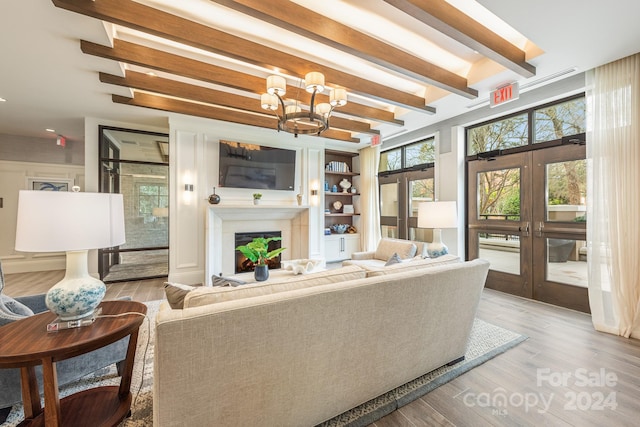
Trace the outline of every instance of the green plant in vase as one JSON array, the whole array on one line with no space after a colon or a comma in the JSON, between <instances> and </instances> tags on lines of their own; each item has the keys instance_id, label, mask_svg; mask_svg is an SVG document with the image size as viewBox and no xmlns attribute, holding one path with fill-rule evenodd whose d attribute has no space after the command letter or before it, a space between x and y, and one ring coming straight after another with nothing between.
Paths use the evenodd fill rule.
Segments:
<instances>
[{"instance_id":1,"label":"green plant in vase","mask_svg":"<svg viewBox=\"0 0 640 427\"><path fill-rule=\"evenodd\" d=\"M254 204L258 205L260 200L262 196L262 194L260 193L253 193L253 200Z\"/></svg>"},{"instance_id":2,"label":"green plant in vase","mask_svg":"<svg viewBox=\"0 0 640 427\"><path fill-rule=\"evenodd\" d=\"M264 238L255 238L249 243L245 245L241 245L236 247L246 258L253 262L255 266L254 275L257 281L265 281L268 277L268 268L266 262L268 260L276 257L283 252L287 248L279 248L269 251L268 246L271 241L281 241L282 237L276 237Z\"/></svg>"}]
</instances>

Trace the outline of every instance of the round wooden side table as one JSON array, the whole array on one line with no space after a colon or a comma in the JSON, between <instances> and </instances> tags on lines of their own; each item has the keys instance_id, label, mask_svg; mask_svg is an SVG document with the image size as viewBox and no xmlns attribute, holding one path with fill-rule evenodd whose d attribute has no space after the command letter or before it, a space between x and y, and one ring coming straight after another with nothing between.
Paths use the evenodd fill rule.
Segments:
<instances>
[{"instance_id":1,"label":"round wooden side table","mask_svg":"<svg viewBox=\"0 0 640 427\"><path fill-rule=\"evenodd\" d=\"M116 317L98 317L92 325L69 329L65 329L54 332L47 332L47 325L57 317L51 312L46 312L13 322L0 328L0 368L20 368L25 419L19 426L117 426L126 416L130 409L131 399L130 388L139 328L143 321L148 307L139 302L129 301L103 301L100 306L102 310L101 316L120 315ZM117 341L130 335L126 358L121 371L122 375L120 385L99 387L78 392L60 400L57 381L56 362L92 351ZM41 405L35 369L36 365L43 365L44 411Z\"/></svg>"}]
</instances>

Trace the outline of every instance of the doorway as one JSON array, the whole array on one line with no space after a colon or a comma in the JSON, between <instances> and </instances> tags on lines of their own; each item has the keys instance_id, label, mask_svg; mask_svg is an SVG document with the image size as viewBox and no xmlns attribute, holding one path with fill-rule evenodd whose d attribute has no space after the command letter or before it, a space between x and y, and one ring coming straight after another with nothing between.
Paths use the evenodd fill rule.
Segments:
<instances>
[{"instance_id":1,"label":"doorway","mask_svg":"<svg viewBox=\"0 0 640 427\"><path fill-rule=\"evenodd\" d=\"M107 283L168 276L169 256L169 164L168 135L164 134L100 126L100 192L123 194L125 215L125 231L126 243L118 247L99 249L99 268L101 280Z\"/></svg>"},{"instance_id":2,"label":"doorway","mask_svg":"<svg viewBox=\"0 0 640 427\"><path fill-rule=\"evenodd\" d=\"M570 143L533 150L475 160L467 162L468 192L468 259L481 258L489 260L491 265L486 287L588 313L586 231L586 151L584 145Z\"/></svg>"}]
</instances>

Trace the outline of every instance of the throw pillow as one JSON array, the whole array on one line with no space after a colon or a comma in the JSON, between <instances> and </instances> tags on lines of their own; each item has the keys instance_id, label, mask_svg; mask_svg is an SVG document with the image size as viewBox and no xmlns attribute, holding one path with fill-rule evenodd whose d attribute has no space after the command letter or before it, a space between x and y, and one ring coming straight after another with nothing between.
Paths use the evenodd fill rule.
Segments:
<instances>
[{"instance_id":1,"label":"throw pillow","mask_svg":"<svg viewBox=\"0 0 640 427\"><path fill-rule=\"evenodd\" d=\"M230 286L234 287L245 284L247 283L241 280L227 278L220 276L218 276L214 274L211 279L212 286Z\"/></svg>"},{"instance_id":2,"label":"throw pillow","mask_svg":"<svg viewBox=\"0 0 640 427\"><path fill-rule=\"evenodd\" d=\"M394 253L387 261L385 264L385 266L389 266L395 264L401 263L402 261L400 257L397 253Z\"/></svg>"},{"instance_id":3,"label":"throw pillow","mask_svg":"<svg viewBox=\"0 0 640 427\"><path fill-rule=\"evenodd\" d=\"M11 321L30 316L34 314L32 310L25 305L6 295L2 294L4 287L4 278L1 263L0 265L0 318Z\"/></svg>"},{"instance_id":4,"label":"throw pillow","mask_svg":"<svg viewBox=\"0 0 640 427\"><path fill-rule=\"evenodd\" d=\"M172 309L183 309L184 304L184 300L188 293L197 288L193 286L176 283L165 282L165 294L168 302Z\"/></svg>"}]
</instances>

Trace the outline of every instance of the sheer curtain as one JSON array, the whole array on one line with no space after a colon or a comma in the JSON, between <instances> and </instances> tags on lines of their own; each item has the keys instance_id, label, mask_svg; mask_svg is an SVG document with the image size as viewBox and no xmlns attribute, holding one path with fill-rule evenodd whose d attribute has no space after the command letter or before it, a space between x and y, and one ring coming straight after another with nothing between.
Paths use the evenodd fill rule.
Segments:
<instances>
[{"instance_id":1,"label":"sheer curtain","mask_svg":"<svg viewBox=\"0 0 640 427\"><path fill-rule=\"evenodd\" d=\"M371 251L375 250L381 237L378 186L378 177L377 179L380 151L379 145L375 147L368 147L360 150L360 193L361 231L361 242L363 251Z\"/></svg>"},{"instance_id":2,"label":"sheer curtain","mask_svg":"<svg viewBox=\"0 0 640 427\"><path fill-rule=\"evenodd\" d=\"M640 338L640 192L638 188L640 184L640 53L597 68L587 73L587 112L588 116L587 155L590 165L588 179L589 187L587 214L589 285L589 297L594 327L598 330L629 337Z\"/></svg>"}]
</instances>

